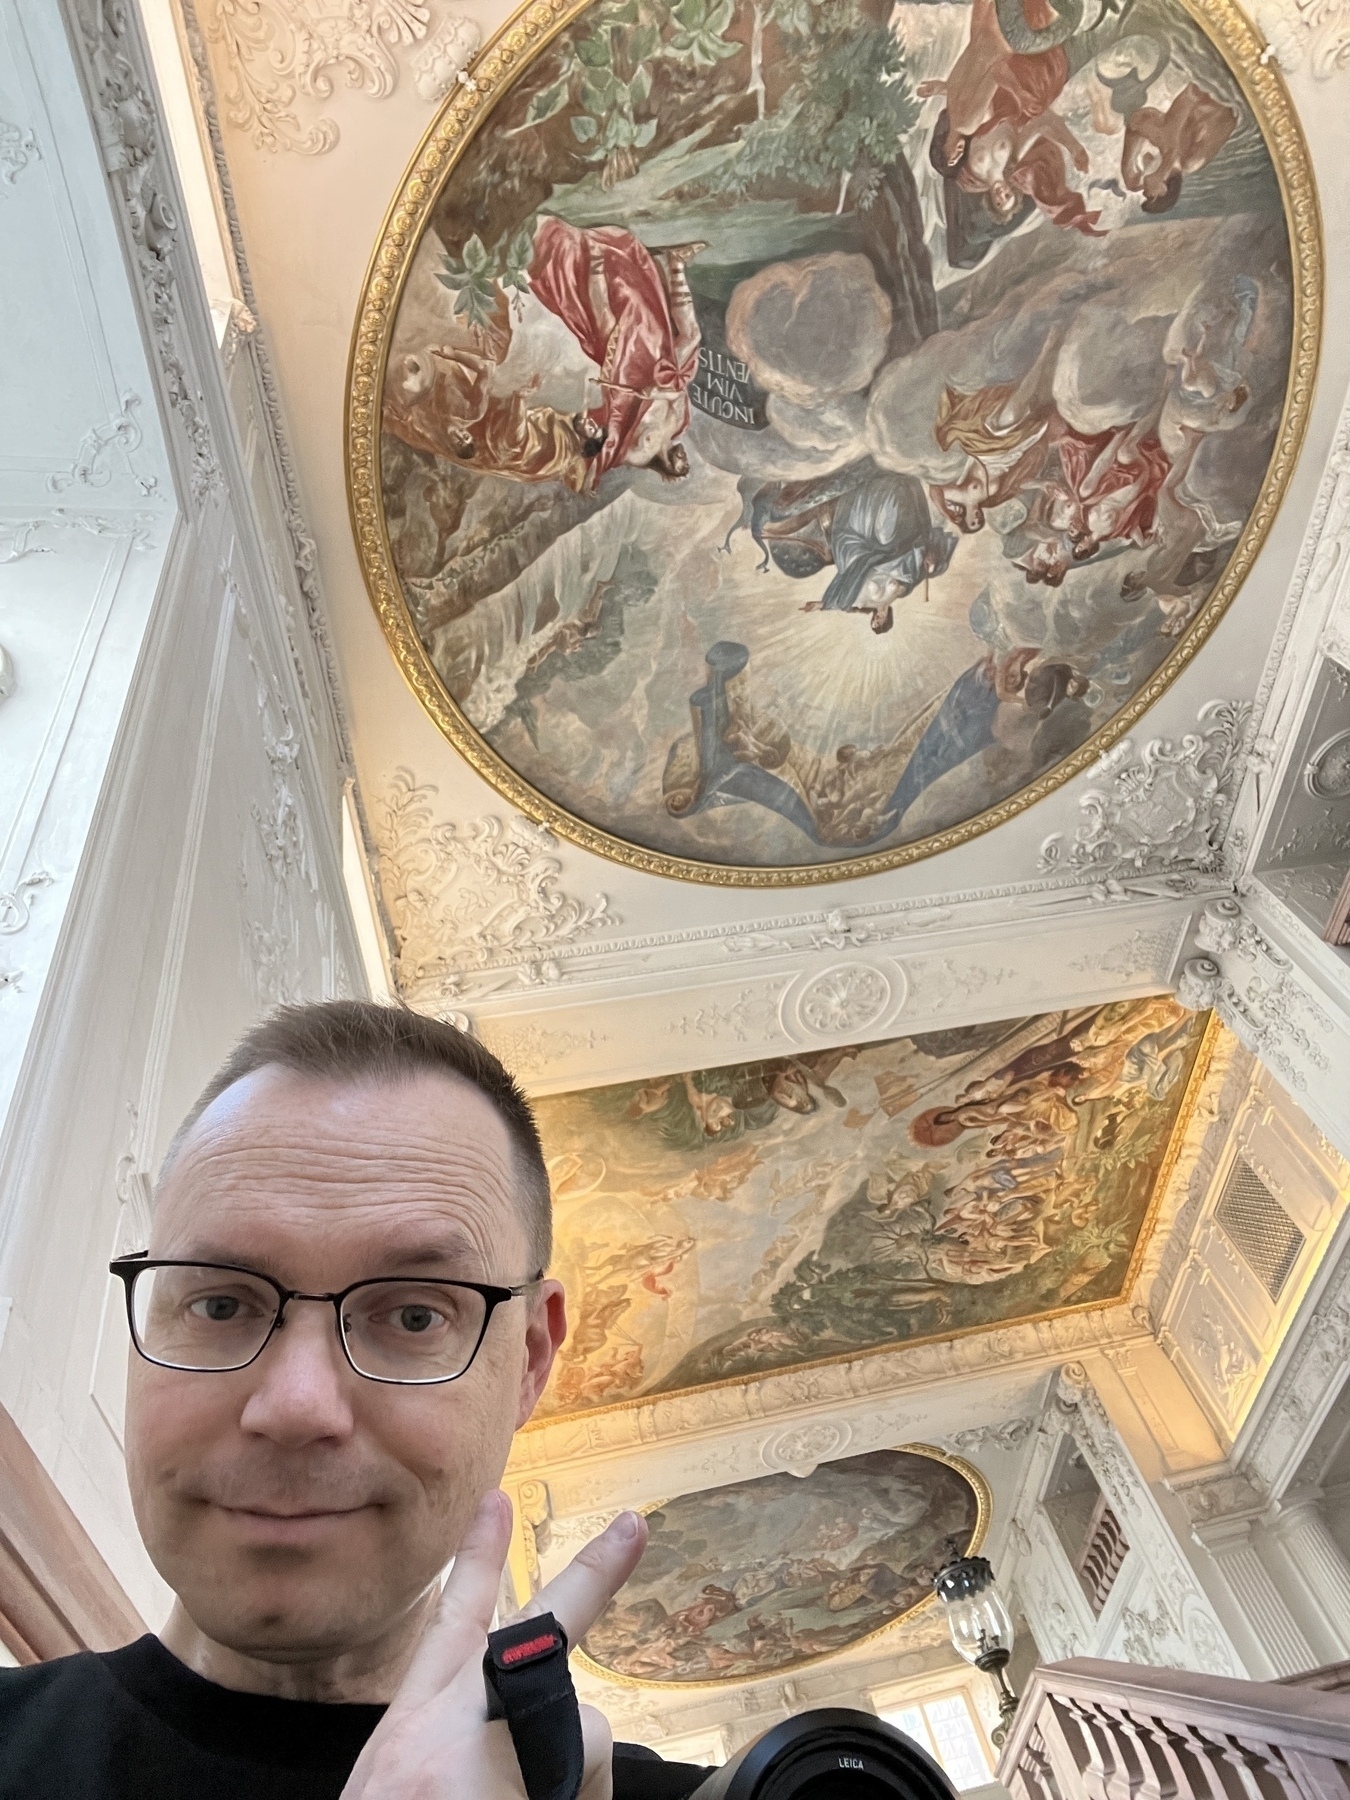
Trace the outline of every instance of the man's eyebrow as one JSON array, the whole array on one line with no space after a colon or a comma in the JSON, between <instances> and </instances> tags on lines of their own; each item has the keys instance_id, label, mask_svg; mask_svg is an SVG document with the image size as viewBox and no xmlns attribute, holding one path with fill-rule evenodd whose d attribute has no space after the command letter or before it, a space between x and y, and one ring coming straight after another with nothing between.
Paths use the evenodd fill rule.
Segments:
<instances>
[{"instance_id":1,"label":"man's eyebrow","mask_svg":"<svg viewBox=\"0 0 1350 1800\"><path fill-rule=\"evenodd\" d=\"M456 1230L437 1238L412 1240L405 1244L385 1246L372 1263L373 1270L397 1272L453 1264L462 1265L466 1257L478 1261L478 1250L468 1235Z\"/></svg>"},{"instance_id":2,"label":"man's eyebrow","mask_svg":"<svg viewBox=\"0 0 1350 1800\"><path fill-rule=\"evenodd\" d=\"M385 1242L369 1258L369 1274L376 1275L425 1269L438 1266L457 1265L455 1273L461 1272L466 1260L476 1264L480 1259L478 1250L468 1234L452 1229L434 1238L419 1237L402 1244ZM282 1280L277 1259L264 1253L223 1246L206 1240L193 1240L174 1252L171 1260L204 1264L222 1264L250 1269Z\"/></svg>"}]
</instances>

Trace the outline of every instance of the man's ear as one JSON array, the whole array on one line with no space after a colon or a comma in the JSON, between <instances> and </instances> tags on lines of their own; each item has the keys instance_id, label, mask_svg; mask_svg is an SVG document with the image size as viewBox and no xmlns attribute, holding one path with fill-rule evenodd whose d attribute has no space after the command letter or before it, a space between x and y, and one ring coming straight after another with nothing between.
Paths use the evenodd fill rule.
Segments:
<instances>
[{"instance_id":1,"label":"man's ear","mask_svg":"<svg viewBox=\"0 0 1350 1800\"><path fill-rule=\"evenodd\" d=\"M545 1278L530 1299L527 1321L516 1425L519 1430L530 1417L547 1383L555 1359L567 1335L567 1322L564 1291L561 1282Z\"/></svg>"}]
</instances>

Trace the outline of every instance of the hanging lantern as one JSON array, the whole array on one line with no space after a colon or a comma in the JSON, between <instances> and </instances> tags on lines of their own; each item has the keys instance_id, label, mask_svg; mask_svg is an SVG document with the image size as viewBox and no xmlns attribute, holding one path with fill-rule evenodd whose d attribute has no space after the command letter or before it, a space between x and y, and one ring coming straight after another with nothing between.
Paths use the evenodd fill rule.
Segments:
<instances>
[{"instance_id":1,"label":"hanging lantern","mask_svg":"<svg viewBox=\"0 0 1350 1800\"><path fill-rule=\"evenodd\" d=\"M950 1562L934 1576L934 1590L943 1604L954 1646L963 1659L992 1677L998 1689L1001 1724L992 1735L994 1743L1002 1745L1019 1701L1005 1674L1014 1642L1013 1620L998 1588L990 1562L982 1557L970 1556Z\"/></svg>"}]
</instances>

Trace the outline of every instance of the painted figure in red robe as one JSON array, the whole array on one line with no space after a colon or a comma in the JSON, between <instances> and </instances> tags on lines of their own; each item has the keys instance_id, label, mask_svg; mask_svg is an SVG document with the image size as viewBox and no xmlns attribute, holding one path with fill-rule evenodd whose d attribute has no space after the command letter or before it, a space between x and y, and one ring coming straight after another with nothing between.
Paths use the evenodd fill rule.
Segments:
<instances>
[{"instance_id":1,"label":"painted figure in red robe","mask_svg":"<svg viewBox=\"0 0 1350 1800\"><path fill-rule=\"evenodd\" d=\"M668 479L688 474L688 455L680 440L690 421L689 385L697 372L700 331L684 267L705 245L693 243L651 253L630 231L612 225L582 230L548 215L538 222L529 277L532 294L567 326L586 355L598 366L601 399L585 413L599 441L590 459L592 485L608 468L624 465L655 468Z\"/></svg>"}]
</instances>

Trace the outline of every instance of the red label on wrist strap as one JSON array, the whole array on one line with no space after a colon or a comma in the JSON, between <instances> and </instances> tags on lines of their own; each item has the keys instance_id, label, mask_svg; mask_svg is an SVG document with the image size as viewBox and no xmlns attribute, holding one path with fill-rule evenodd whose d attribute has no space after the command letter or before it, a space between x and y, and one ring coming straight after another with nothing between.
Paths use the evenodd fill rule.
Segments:
<instances>
[{"instance_id":1,"label":"red label on wrist strap","mask_svg":"<svg viewBox=\"0 0 1350 1800\"><path fill-rule=\"evenodd\" d=\"M537 1658L560 1647L560 1641L556 1633L550 1632L505 1648L497 1653L496 1661L503 1667L511 1667Z\"/></svg>"}]
</instances>

